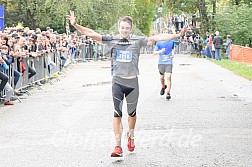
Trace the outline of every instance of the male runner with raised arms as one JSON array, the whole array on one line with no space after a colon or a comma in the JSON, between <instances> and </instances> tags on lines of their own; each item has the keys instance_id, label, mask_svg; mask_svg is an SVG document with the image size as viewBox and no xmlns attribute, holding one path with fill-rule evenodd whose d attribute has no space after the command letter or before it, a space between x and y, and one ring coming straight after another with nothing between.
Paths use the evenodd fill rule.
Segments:
<instances>
[{"instance_id":1,"label":"male runner with raised arms","mask_svg":"<svg viewBox=\"0 0 252 167\"><path fill-rule=\"evenodd\" d=\"M99 42L107 43L111 51L112 61L111 59L112 67L111 71L113 76L112 83L112 93L114 105L114 115L113 126L116 143L115 148L110 157L121 157L122 155L121 139L122 129L122 124L121 120L122 116L122 103L125 95L127 104L128 116L128 130L127 134L128 138L128 149L130 152L134 151L135 146L134 141L134 132L136 120L136 110L138 99L139 93L138 80L137 76L139 73L138 64L140 52L140 49L142 46L151 45L158 41L165 41L177 38L184 35L186 30L185 28L178 34L161 34L150 37L144 37L146 36L130 38L130 34L132 30L133 21L131 17L127 16L120 19L118 23L118 28L120 37L112 36L108 36L99 34L93 30L82 26L76 23L76 17L73 11L70 11L70 15L67 15L66 18L74 27L84 35L89 37Z\"/></svg>"}]
</instances>

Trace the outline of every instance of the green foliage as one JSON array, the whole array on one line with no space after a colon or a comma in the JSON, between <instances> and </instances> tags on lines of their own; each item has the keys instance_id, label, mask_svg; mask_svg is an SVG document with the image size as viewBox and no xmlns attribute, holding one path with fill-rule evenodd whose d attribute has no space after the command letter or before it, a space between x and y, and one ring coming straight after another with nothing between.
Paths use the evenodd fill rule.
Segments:
<instances>
[{"instance_id":1,"label":"green foliage","mask_svg":"<svg viewBox=\"0 0 252 167\"><path fill-rule=\"evenodd\" d=\"M252 34L249 30L252 25L252 0L238 0L240 1L232 0L173 0L166 0L164 3L164 8L166 13L177 14L181 14L182 12L186 14L190 17L191 13L197 13L199 17L198 21L202 22L201 23L201 35L205 34L206 30L212 30L213 32L217 29L224 38L227 34L231 35L234 44L242 45L249 44L252 40ZM240 2L237 5L236 2Z\"/></svg>"},{"instance_id":2,"label":"green foliage","mask_svg":"<svg viewBox=\"0 0 252 167\"><path fill-rule=\"evenodd\" d=\"M220 24L216 24L216 30L219 30L222 35L225 36L228 34L230 34L234 43L240 45L250 44L249 43L249 39L252 39L252 34L250 30L250 27L252 27L252 12L251 8L247 5L243 4L238 6L237 5L227 8L223 13L219 13L218 17L216 18L216 22Z\"/></svg>"},{"instance_id":3,"label":"green foliage","mask_svg":"<svg viewBox=\"0 0 252 167\"><path fill-rule=\"evenodd\" d=\"M197 1L195 0L166 0L165 3L166 8L167 6L168 12L175 14L181 14L182 12L190 14L192 13L196 13L198 10L197 5Z\"/></svg>"},{"instance_id":4,"label":"green foliage","mask_svg":"<svg viewBox=\"0 0 252 167\"><path fill-rule=\"evenodd\" d=\"M134 7L134 3L132 3L132 0L117 0L108 1L98 0L94 0L92 6L93 4L93 7L88 9L88 11L85 18L84 25L86 25L91 28L97 30L101 29L104 30L110 30L113 25L117 24L118 19L123 16L128 15L132 16L133 11Z\"/></svg>"},{"instance_id":5,"label":"green foliage","mask_svg":"<svg viewBox=\"0 0 252 167\"><path fill-rule=\"evenodd\" d=\"M252 4L252 0L230 0L232 5L239 5L243 4L250 5L251 8Z\"/></svg>"},{"instance_id":6,"label":"green foliage","mask_svg":"<svg viewBox=\"0 0 252 167\"><path fill-rule=\"evenodd\" d=\"M117 22L120 17L128 15L133 17L135 26L133 30L139 34L149 35L151 24L158 7L162 3L163 5L163 16L167 16L169 14L186 14L190 19L192 14L197 13L201 22L201 31L202 33L208 29L221 31L220 32L223 37L230 33L234 42L232 43L243 45L248 44L250 39L252 41L252 34L249 30L252 25L252 9L251 11L252 0L238 0L239 4L237 6L235 0L155 0L70 0L72 1L64 0L5 0L0 3L6 7L5 23L7 27L13 26L20 22L20 23L33 29L39 27L43 29L48 26L49 26L60 32L65 32L65 15L71 10L75 11L78 23L85 26L96 30L100 32L104 32L109 33L117 31ZM216 16L215 17L207 15L209 11ZM72 32L74 29L72 26L71 28Z\"/></svg>"},{"instance_id":7,"label":"green foliage","mask_svg":"<svg viewBox=\"0 0 252 167\"><path fill-rule=\"evenodd\" d=\"M147 0L143 3L139 0L80 0L70 0L72 1L64 0L12 0L10 4L8 0L2 4L7 7L5 19L6 26L11 26L15 25L19 22L21 22L32 29L37 27L44 28L49 26L60 32L64 31L65 27L65 15L71 10L75 11L77 18L77 22L80 24L93 29L107 31L111 29L117 22L120 17L127 15L132 16L135 21L135 25L137 25L140 30L146 34L148 34L150 30L150 26L153 15L153 8L152 10L153 3L146 3L149 1Z\"/></svg>"},{"instance_id":8,"label":"green foliage","mask_svg":"<svg viewBox=\"0 0 252 167\"><path fill-rule=\"evenodd\" d=\"M155 11L155 4L147 1L139 0L135 0L135 9L133 17L134 18L134 22L136 26L143 34L148 35L149 35L150 31L150 28L154 17Z\"/></svg>"}]
</instances>

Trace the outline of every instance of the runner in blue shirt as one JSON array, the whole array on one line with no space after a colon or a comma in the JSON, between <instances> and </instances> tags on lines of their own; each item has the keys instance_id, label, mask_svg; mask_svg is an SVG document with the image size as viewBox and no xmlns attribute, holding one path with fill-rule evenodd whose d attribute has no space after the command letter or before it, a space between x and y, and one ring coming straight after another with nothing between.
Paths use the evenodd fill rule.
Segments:
<instances>
[{"instance_id":1,"label":"runner in blue shirt","mask_svg":"<svg viewBox=\"0 0 252 167\"><path fill-rule=\"evenodd\" d=\"M170 91L171 89L171 78L173 65L174 51L174 40L170 40L168 41L160 41L156 43L154 54L159 54L158 68L159 70L160 75L160 79L162 87L160 93L160 95L164 95L166 88L167 93L166 94L166 98L167 100L171 99ZM168 29L164 28L163 33L168 33ZM166 76L166 80L167 86L165 83L165 76ZM171 33L173 32L171 31L170 31ZM166 72L166 75L165 74Z\"/></svg>"}]
</instances>

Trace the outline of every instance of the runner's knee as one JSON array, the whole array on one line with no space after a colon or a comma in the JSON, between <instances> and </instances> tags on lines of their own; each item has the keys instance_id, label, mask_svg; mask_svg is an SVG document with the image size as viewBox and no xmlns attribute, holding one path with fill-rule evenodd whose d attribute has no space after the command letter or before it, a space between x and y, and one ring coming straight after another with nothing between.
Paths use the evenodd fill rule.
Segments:
<instances>
[{"instance_id":1,"label":"runner's knee","mask_svg":"<svg viewBox=\"0 0 252 167\"><path fill-rule=\"evenodd\" d=\"M159 71L160 76L161 75L164 75L164 73L162 73Z\"/></svg>"},{"instance_id":2,"label":"runner's knee","mask_svg":"<svg viewBox=\"0 0 252 167\"><path fill-rule=\"evenodd\" d=\"M129 116L132 117L136 116L136 109L132 112L128 113Z\"/></svg>"},{"instance_id":3,"label":"runner's knee","mask_svg":"<svg viewBox=\"0 0 252 167\"><path fill-rule=\"evenodd\" d=\"M114 117L122 117L122 111L120 110L114 110Z\"/></svg>"}]
</instances>

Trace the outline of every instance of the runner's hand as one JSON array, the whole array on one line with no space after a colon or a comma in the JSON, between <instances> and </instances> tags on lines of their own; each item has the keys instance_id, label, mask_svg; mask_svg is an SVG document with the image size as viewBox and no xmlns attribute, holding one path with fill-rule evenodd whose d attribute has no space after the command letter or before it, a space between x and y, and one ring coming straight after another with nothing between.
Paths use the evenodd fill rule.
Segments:
<instances>
[{"instance_id":1,"label":"runner's hand","mask_svg":"<svg viewBox=\"0 0 252 167\"><path fill-rule=\"evenodd\" d=\"M187 29L185 25L182 30L181 28L180 35L180 37L184 36L186 31L187 31Z\"/></svg>"},{"instance_id":2,"label":"runner's hand","mask_svg":"<svg viewBox=\"0 0 252 167\"><path fill-rule=\"evenodd\" d=\"M71 25L75 25L76 23L76 17L74 13L75 12L70 10L70 15L66 15L66 20L70 21Z\"/></svg>"},{"instance_id":3,"label":"runner's hand","mask_svg":"<svg viewBox=\"0 0 252 167\"><path fill-rule=\"evenodd\" d=\"M166 51L165 50L167 49L163 48L159 51L162 53Z\"/></svg>"}]
</instances>

